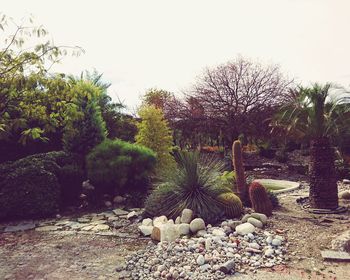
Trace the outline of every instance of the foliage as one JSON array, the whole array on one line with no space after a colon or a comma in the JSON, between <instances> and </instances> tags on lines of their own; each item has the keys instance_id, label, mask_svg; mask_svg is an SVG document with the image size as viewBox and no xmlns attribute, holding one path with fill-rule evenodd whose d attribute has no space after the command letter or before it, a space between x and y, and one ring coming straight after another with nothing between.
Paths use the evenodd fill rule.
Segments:
<instances>
[{"instance_id":1,"label":"foliage","mask_svg":"<svg viewBox=\"0 0 350 280\"><path fill-rule=\"evenodd\" d=\"M284 147L280 148L280 149L276 151L275 157L278 162L283 163L287 162L288 160L288 155L286 150L285 147Z\"/></svg>"},{"instance_id":2,"label":"foliage","mask_svg":"<svg viewBox=\"0 0 350 280\"><path fill-rule=\"evenodd\" d=\"M219 177L219 181L221 185L223 188L232 189L233 192L237 192L236 176L234 171L224 171Z\"/></svg>"},{"instance_id":3,"label":"foliage","mask_svg":"<svg viewBox=\"0 0 350 280\"><path fill-rule=\"evenodd\" d=\"M172 94L169 92L164 90L153 88L148 90L147 91L143 97L143 103L148 106L153 106L159 109L160 109L164 112L166 105L167 101L171 98Z\"/></svg>"},{"instance_id":4,"label":"foliage","mask_svg":"<svg viewBox=\"0 0 350 280\"><path fill-rule=\"evenodd\" d=\"M96 103L96 100L100 94L100 90L89 82L81 81L75 84L72 90L82 96L76 101L81 111L79 117L73 118L67 123L63 137L64 149L69 152L79 154L84 158L91 150L95 146L103 141L106 137L106 132L105 123L101 115L100 109Z\"/></svg>"},{"instance_id":5,"label":"foliage","mask_svg":"<svg viewBox=\"0 0 350 280\"><path fill-rule=\"evenodd\" d=\"M167 122L164 118L163 112L159 109L153 106L143 106L139 111L139 115L141 119L141 122L137 124L138 130L136 137L136 143L142 145L151 149L155 152L157 157L156 172L157 176L162 176L166 173L172 170L175 166L175 162L171 154L173 146L173 142L172 133L169 127Z\"/></svg>"},{"instance_id":6,"label":"foliage","mask_svg":"<svg viewBox=\"0 0 350 280\"><path fill-rule=\"evenodd\" d=\"M315 84L310 88L299 87L297 90L292 91L292 100L281 108L281 112L277 115L272 124L273 128L276 132L284 132L296 139L310 140L325 137L330 137L335 143L345 135L350 134L350 108L348 104L350 101L350 96L343 92L334 92L331 95L332 85L330 84L323 85ZM333 91L337 90L333 87Z\"/></svg>"},{"instance_id":7,"label":"foliage","mask_svg":"<svg viewBox=\"0 0 350 280\"><path fill-rule=\"evenodd\" d=\"M252 206L255 212L262 213L268 216L272 216L272 205L271 201L268 196L266 190L260 183L256 182L252 182L250 186L249 187L249 195Z\"/></svg>"},{"instance_id":8,"label":"foliage","mask_svg":"<svg viewBox=\"0 0 350 280\"><path fill-rule=\"evenodd\" d=\"M240 217L243 210L243 206L241 201L239 197L232 192L228 192L226 193L220 194L218 197L219 201L222 202L225 214L226 217L231 218L235 218Z\"/></svg>"},{"instance_id":9,"label":"foliage","mask_svg":"<svg viewBox=\"0 0 350 280\"><path fill-rule=\"evenodd\" d=\"M160 184L154 189L145 202L145 210L148 215L152 216L165 215L171 218L175 218L180 215L183 209L188 208L193 210L197 216L201 217L208 222L215 222L222 216L222 204L218 198L219 194L230 192L230 190L221 186L218 179L224 168L224 164L220 161L212 157L200 157L199 152L194 152L180 151L176 156L178 168L173 170L173 172L164 178L164 182Z\"/></svg>"},{"instance_id":10,"label":"foliage","mask_svg":"<svg viewBox=\"0 0 350 280\"><path fill-rule=\"evenodd\" d=\"M153 151L143 146L122 141L123 140L111 140L107 139L92 150L87 157L87 171L88 177L100 193L120 194L136 192L145 194L146 196L148 185L148 177L153 170L156 162L156 158Z\"/></svg>"},{"instance_id":11,"label":"foliage","mask_svg":"<svg viewBox=\"0 0 350 280\"><path fill-rule=\"evenodd\" d=\"M11 163L3 164L0 168L0 195L0 219L24 218L41 217L52 215L58 210L60 202L60 186L57 178L55 174L59 170L59 166L55 162L48 159L43 159L30 157Z\"/></svg>"},{"instance_id":12,"label":"foliage","mask_svg":"<svg viewBox=\"0 0 350 280\"><path fill-rule=\"evenodd\" d=\"M243 164L243 159L241 143L239 140L237 140L233 142L232 149L232 156L233 164L235 172L236 183L238 192L238 194L242 200L243 201L247 200L246 199L247 191L246 185L246 181Z\"/></svg>"},{"instance_id":13,"label":"foliage","mask_svg":"<svg viewBox=\"0 0 350 280\"><path fill-rule=\"evenodd\" d=\"M64 124L65 114L75 109L71 102L72 96L70 96L67 84L62 75L49 75L47 71L53 64L58 62L71 48L72 54L77 55L81 53L81 49L58 46L56 46L50 41L45 41L47 37L47 31L40 26L35 26L31 19L25 20L20 24L16 24L14 20L1 14L0 25L5 33L5 47L0 50L0 140L5 143L13 141L25 145L33 141L48 141L48 135L58 133ZM39 43L34 46L30 46L31 37L37 37ZM13 25L15 30L13 34L6 34L6 30L11 30Z\"/></svg>"}]
</instances>

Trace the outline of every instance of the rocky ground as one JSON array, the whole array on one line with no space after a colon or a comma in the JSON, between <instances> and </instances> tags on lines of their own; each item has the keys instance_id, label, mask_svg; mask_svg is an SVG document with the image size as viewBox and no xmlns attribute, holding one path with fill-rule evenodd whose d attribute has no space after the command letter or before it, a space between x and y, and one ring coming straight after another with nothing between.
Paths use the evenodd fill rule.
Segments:
<instances>
[{"instance_id":1,"label":"rocky ground","mask_svg":"<svg viewBox=\"0 0 350 280\"><path fill-rule=\"evenodd\" d=\"M151 244L149 238L141 237L138 231L138 208L127 212L118 210L114 212L108 211L97 214L87 214L77 217L73 216L61 217L53 220L35 221L28 221L24 223L0 224L0 279L118 279L129 274L128 268L135 271L140 269L139 265L134 268L130 260L150 263L150 267L155 267L151 279L156 279L154 273L162 269L161 265L174 261L174 270L188 266L197 267L198 273L192 274L192 279L198 279L199 275L205 275L208 266L202 267L201 250L205 250L206 243L205 238L191 239L178 244L177 250L186 252L186 257L180 260L172 259L177 253L173 250L167 251L168 244L159 245ZM225 262L237 254L242 258L246 257L249 263L236 262L236 273L232 275L221 273L212 274L206 279L217 279L221 278L236 279L350 279L350 263L323 261L320 250L330 249L334 240L343 232L350 229L349 213L326 215L311 214L305 211L296 203L296 199L307 196L307 185L293 192L279 195L281 206L268 221L264 229L256 231L252 240L245 240L246 237L227 234L224 240L213 239L210 244L211 252L207 258L223 251L226 255ZM272 267L264 266L271 258L264 256L269 245L266 241L268 233L281 235L283 242L280 248L281 254L276 254L276 261ZM249 247L265 252L246 254ZM232 245L228 246L224 242L233 243L238 240L242 248ZM340 184L340 190L350 189L350 185ZM340 200L343 205L350 206L348 200ZM213 234L213 230L208 230L208 234ZM216 263L221 266L223 260ZM250 243L256 243L259 247ZM205 263L211 262L205 259Z\"/></svg>"}]
</instances>

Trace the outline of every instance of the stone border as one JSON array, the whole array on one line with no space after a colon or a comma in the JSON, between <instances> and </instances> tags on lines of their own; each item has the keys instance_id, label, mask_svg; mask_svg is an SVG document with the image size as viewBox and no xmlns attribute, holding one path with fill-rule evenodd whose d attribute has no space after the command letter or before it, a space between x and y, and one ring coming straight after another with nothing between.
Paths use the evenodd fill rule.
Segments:
<instances>
[{"instance_id":1,"label":"stone border","mask_svg":"<svg viewBox=\"0 0 350 280\"><path fill-rule=\"evenodd\" d=\"M293 191L300 188L301 187L301 183L300 182L296 182L284 180L268 179L257 179L253 181L255 181L260 183L264 186L263 182L266 181L277 182L275 183L279 182L282 184L290 185L294 185L294 186L283 188L285 189L274 190L270 190L274 193L277 194L289 192Z\"/></svg>"}]
</instances>

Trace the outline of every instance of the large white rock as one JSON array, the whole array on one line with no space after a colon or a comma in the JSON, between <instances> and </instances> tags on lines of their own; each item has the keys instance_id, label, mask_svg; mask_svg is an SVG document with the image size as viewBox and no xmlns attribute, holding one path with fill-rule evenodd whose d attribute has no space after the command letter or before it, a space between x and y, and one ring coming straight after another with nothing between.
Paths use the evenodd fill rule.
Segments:
<instances>
[{"instance_id":1,"label":"large white rock","mask_svg":"<svg viewBox=\"0 0 350 280\"><path fill-rule=\"evenodd\" d=\"M263 227L263 223L259 220L255 218L251 217L249 218L248 218L247 222L252 224L252 225L256 227L261 228Z\"/></svg>"},{"instance_id":2,"label":"large white rock","mask_svg":"<svg viewBox=\"0 0 350 280\"><path fill-rule=\"evenodd\" d=\"M153 230L153 226L151 224L150 226L146 225L141 225L138 227L141 232L144 236L149 236L151 235Z\"/></svg>"},{"instance_id":3,"label":"large white rock","mask_svg":"<svg viewBox=\"0 0 350 280\"><path fill-rule=\"evenodd\" d=\"M153 224L153 223L152 219L148 218L145 219L143 219L142 224L142 225L147 226L152 226Z\"/></svg>"},{"instance_id":4,"label":"large white rock","mask_svg":"<svg viewBox=\"0 0 350 280\"><path fill-rule=\"evenodd\" d=\"M221 237L226 236L225 232L221 229L213 229L212 233L214 236L218 236Z\"/></svg>"},{"instance_id":5,"label":"large white rock","mask_svg":"<svg viewBox=\"0 0 350 280\"><path fill-rule=\"evenodd\" d=\"M190 228L191 232L195 233L199 231L200 230L206 229L205 228L205 223L203 219L201 218L195 218L195 219L191 221L190 226Z\"/></svg>"},{"instance_id":6,"label":"large white rock","mask_svg":"<svg viewBox=\"0 0 350 280\"><path fill-rule=\"evenodd\" d=\"M184 209L182 212L181 219L181 223L185 223L189 224L192 220L193 216L193 211L190 209Z\"/></svg>"},{"instance_id":7,"label":"large white rock","mask_svg":"<svg viewBox=\"0 0 350 280\"><path fill-rule=\"evenodd\" d=\"M164 216L155 217L153 221L153 226L159 227L160 226L166 223L167 223L168 220L166 216L162 215Z\"/></svg>"},{"instance_id":8,"label":"large white rock","mask_svg":"<svg viewBox=\"0 0 350 280\"><path fill-rule=\"evenodd\" d=\"M181 224L181 218L179 215L175 220L175 224Z\"/></svg>"},{"instance_id":9,"label":"large white rock","mask_svg":"<svg viewBox=\"0 0 350 280\"><path fill-rule=\"evenodd\" d=\"M247 222L237 226L235 230L236 230L236 232L240 235L245 235L249 233L253 233L255 231L255 227L250 223Z\"/></svg>"},{"instance_id":10,"label":"large white rock","mask_svg":"<svg viewBox=\"0 0 350 280\"><path fill-rule=\"evenodd\" d=\"M261 221L263 224L264 225L266 224L268 219L266 215L261 213L252 213L251 216L252 217Z\"/></svg>"},{"instance_id":11,"label":"large white rock","mask_svg":"<svg viewBox=\"0 0 350 280\"><path fill-rule=\"evenodd\" d=\"M166 241L170 242L175 241L178 237L179 239L180 235L178 231L176 226L174 224L170 224L166 223L168 224L163 224L160 228L160 240L161 242Z\"/></svg>"},{"instance_id":12,"label":"large white rock","mask_svg":"<svg viewBox=\"0 0 350 280\"><path fill-rule=\"evenodd\" d=\"M181 223L181 224L176 225L176 227L180 236L184 235L188 235L190 232L190 225L185 223Z\"/></svg>"}]
</instances>

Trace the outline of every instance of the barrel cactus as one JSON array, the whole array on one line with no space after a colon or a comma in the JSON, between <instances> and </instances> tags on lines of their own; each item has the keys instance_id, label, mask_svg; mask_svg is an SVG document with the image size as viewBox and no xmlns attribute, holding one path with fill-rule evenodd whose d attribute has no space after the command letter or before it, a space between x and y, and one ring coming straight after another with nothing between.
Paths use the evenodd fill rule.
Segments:
<instances>
[{"instance_id":1,"label":"barrel cactus","mask_svg":"<svg viewBox=\"0 0 350 280\"><path fill-rule=\"evenodd\" d=\"M222 204L224 209L225 215L229 218L235 218L240 217L241 213L242 213L243 207L242 203L239 197L232 192L229 192L221 194L217 197Z\"/></svg>"},{"instance_id":2,"label":"barrel cactus","mask_svg":"<svg viewBox=\"0 0 350 280\"><path fill-rule=\"evenodd\" d=\"M255 212L262 213L268 216L272 216L272 204L270 198L269 198L266 190L260 183L256 182L252 182L249 188L249 196L251 201L252 207L253 208Z\"/></svg>"},{"instance_id":3,"label":"barrel cactus","mask_svg":"<svg viewBox=\"0 0 350 280\"><path fill-rule=\"evenodd\" d=\"M242 152L241 143L239 140L235 140L233 144L232 149L232 159L236 177L236 182L238 194L242 201L245 202L247 193L246 187L245 172L244 174L243 159Z\"/></svg>"}]
</instances>

